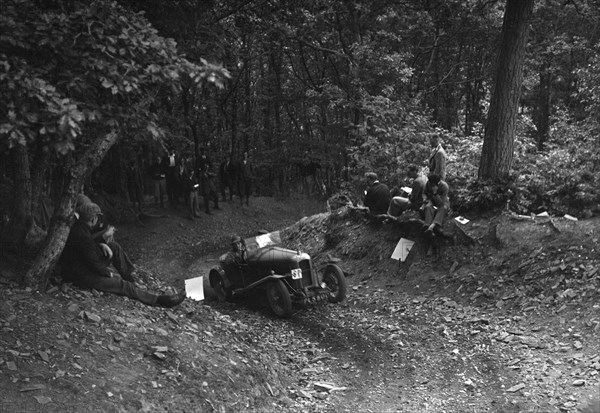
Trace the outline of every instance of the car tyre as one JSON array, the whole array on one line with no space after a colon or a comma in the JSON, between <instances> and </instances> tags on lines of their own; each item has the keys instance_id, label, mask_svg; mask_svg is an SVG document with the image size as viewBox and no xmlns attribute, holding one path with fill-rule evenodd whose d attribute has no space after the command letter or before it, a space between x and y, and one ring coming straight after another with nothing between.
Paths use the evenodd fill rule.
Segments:
<instances>
[{"instance_id":1,"label":"car tyre","mask_svg":"<svg viewBox=\"0 0 600 413\"><path fill-rule=\"evenodd\" d=\"M289 317L292 313L292 304L290 295L288 290L281 280L275 280L268 283L266 289L267 300L272 311L279 317Z\"/></svg>"},{"instance_id":2,"label":"car tyre","mask_svg":"<svg viewBox=\"0 0 600 413\"><path fill-rule=\"evenodd\" d=\"M212 270L209 277L211 287L212 287L216 295L219 302L224 302L228 300L229 295L227 290L225 286L225 283L221 275L218 271Z\"/></svg>"},{"instance_id":3,"label":"car tyre","mask_svg":"<svg viewBox=\"0 0 600 413\"><path fill-rule=\"evenodd\" d=\"M346 296L347 292L347 282L344 274L340 267L334 264L330 264L326 266L323 277L323 281L326 285L330 292L329 296L328 301L334 303L340 302L344 300Z\"/></svg>"}]
</instances>

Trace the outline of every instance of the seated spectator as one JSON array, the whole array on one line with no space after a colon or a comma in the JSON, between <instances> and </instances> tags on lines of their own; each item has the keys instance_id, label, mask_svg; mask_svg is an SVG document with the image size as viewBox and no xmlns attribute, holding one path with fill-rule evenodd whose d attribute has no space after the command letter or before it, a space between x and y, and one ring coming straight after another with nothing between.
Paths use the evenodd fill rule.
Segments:
<instances>
[{"instance_id":1,"label":"seated spectator","mask_svg":"<svg viewBox=\"0 0 600 413\"><path fill-rule=\"evenodd\" d=\"M389 204L388 215L397 216L408 210L413 210L415 211L420 210L423 205L423 199L425 187L427 183L427 177L423 174L419 172L419 167L413 164L408 167L408 175L413 181L410 192L407 197L403 196L393 196Z\"/></svg>"},{"instance_id":2,"label":"seated spectator","mask_svg":"<svg viewBox=\"0 0 600 413\"><path fill-rule=\"evenodd\" d=\"M438 175L433 174L429 175L427 184L425 188L425 194L424 219L426 228L425 231L425 235L432 237L436 235L447 236L442 230L443 222L450 208L449 195L449 187L447 183Z\"/></svg>"},{"instance_id":3,"label":"seated spectator","mask_svg":"<svg viewBox=\"0 0 600 413\"><path fill-rule=\"evenodd\" d=\"M129 297L149 305L156 305L166 307L173 307L181 303L185 298L185 291L171 295L160 295L149 292L138 287L132 282L125 280L110 269L111 259L106 253L106 249L110 249L106 244L96 242L92 236L92 228L97 224L98 218L102 213L99 206L93 203L86 203L79 208L79 218L72 227L60 260L63 268L63 279L83 288L91 288L106 292Z\"/></svg>"},{"instance_id":4,"label":"seated spectator","mask_svg":"<svg viewBox=\"0 0 600 413\"><path fill-rule=\"evenodd\" d=\"M91 229L92 237L101 247L104 254L107 258L112 260L112 264L119 272L124 280L133 281L133 273L135 269L134 265L119 243L114 240L114 234L117 230L113 225L109 225L102 213L98 218L96 223ZM85 205L93 204L90 198L82 193L78 195L76 203L76 209L75 216L80 217L80 209Z\"/></svg>"},{"instance_id":5,"label":"seated spectator","mask_svg":"<svg viewBox=\"0 0 600 413\"><path fill-rule=\"evenodd\" d=\"M368 207L371 214L375 215L386 214L388 210L391 196L389 188L378 180L377 174L373 172L367 172L365 176L368 188L367 188L363 202L364 206Z\"/></svg>"}]
</instances>

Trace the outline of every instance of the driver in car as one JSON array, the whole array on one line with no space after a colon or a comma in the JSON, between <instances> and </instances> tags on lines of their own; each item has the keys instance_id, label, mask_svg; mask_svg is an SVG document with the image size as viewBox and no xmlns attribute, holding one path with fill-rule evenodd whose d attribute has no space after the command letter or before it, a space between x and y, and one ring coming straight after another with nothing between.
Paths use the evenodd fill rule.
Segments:
<instances>
[{"instance_id":1,"label":"driver in car","mask_svg":"<svg viewBox=\"0 0 600 413\"><path fill-rule=\"evenodd\" d=\"M246 262L247 251L243 239L238 235L233 235L231 239L231 244L232 250L227 253L223 260L223 264L228 265L238 265Z\"/></svg>"}]
</instances>

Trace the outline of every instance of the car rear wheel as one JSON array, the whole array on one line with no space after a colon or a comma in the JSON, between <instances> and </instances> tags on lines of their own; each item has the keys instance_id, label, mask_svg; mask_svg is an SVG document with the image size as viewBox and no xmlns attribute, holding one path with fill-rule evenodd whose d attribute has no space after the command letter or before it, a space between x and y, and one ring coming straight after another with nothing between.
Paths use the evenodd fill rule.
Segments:
<instances>
[{"instance_id":1,"label":"car rear wheel","mask_svg":"<svg viewBox=\"0 0 600 413\"><path fill-rule=\"evenodd\" d=\"M270 307L275 314L280 317L289 317L292 313L292 304L290 295L284 283L280 280L275 280L268 283L266 290L267 298Z\"/></svg>"},{"instance_id":2,"label":"car rear wheel","mask_svg":"<svg viewBox=\"0 0 600 413\"><path fill-rule=\"evenodd\" d=\"M218 271L212 270L209 277L211 287L212 287L216 295L219 302L223 302L227 300L228 295L225 286L224 281L221 275Z\"/></svg>"},{"instance_id":3,"label":"car rear wheel","mask_svg":"<svg viewBox=\"0 0 600 413\"><path fill-rule=\"evenodd\" d=\"M345 276L342 270L337 265L333 264L329 264L325 269L323 277L323 281L327 287L330 291L328 300L333 303L340 302L344 300L346 296L347 284Z\"/></svg>"}]
</instances>

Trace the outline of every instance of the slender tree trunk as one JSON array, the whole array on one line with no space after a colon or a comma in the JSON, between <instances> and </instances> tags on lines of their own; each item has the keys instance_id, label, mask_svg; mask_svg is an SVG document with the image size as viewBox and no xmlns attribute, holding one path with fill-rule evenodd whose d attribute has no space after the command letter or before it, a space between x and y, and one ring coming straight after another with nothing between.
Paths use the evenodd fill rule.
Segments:
<instances>
[{"instance_id":1,"label":"slender tree trunk","mask_svg":"<svg viewBox=\"0 0 600 413\"><path fill-rule=\"evenodd\" d=\"M45 214L46 210L42 206L44 194L44 185L48 182L48 178L52 151L41 149L34 159L34 168L32 168L32 213L40 212L37 224L45 230L48 228Z\"/></svg>"},{"instance_id":2,"label":"slender tree trunk","mask_svg":"<svg viewBox=\"0 0 600 413\"><path fill-rule=\"evenodd\" d=\"M26 235L32 219L32 185L28 150L26 146L19 145L12 150L11 154L14 171L13 200L11 215L8 223L2 234L1 249L6 249L12 251L22 251Z\"/></svg>"},{"instance_id":3,"label":"slender tree trunk","mask_svg":"<svg viewBox=\"0 0 600 413\"><path fill-rule=\"evenodd\" d=\"M551 85L551 75L545 71L543 69L540 74L540 81L536 101L536 105L534 112L533 120L537 130L537 146L539 150L543 150L544 144L548 139L550 123L551 103L551 95L550 91Z\"/></svg>"},{"instance_id":4,"label":"slender tree trunk","mask_svg":"<svg viewBox=\"0 0 600 413\"><path fill-rule=\"evenodd\" d=\"M502 31L502 37L495 78L494 87L485 129L484 140L480 162L478 176L480 180L489 179L500 179L509 175L512 164L514 152L514 139L522 79L522 73L529 19L532 13L534 0L507 0Z\"/></svg>"},{"instance_id":5,"label":"slender tree trunk","mask_svg":"<svg viewBox=\"0 0 600 413\"><path fill-rule=\"evenodd\" d=\"M52 218L49 230L42 247L36 256L32 265L24 277L25 284L37 290L44 291L50 274L57 262L63 249L70 230L76 196L80 193L87 174L94 170L117 140L118 135L112 131L102 138L97 139L85 153L80 156L71 168L67 168L68 172L67 183L63 190L59 204Z\"/></svg>"}]
</instances>

